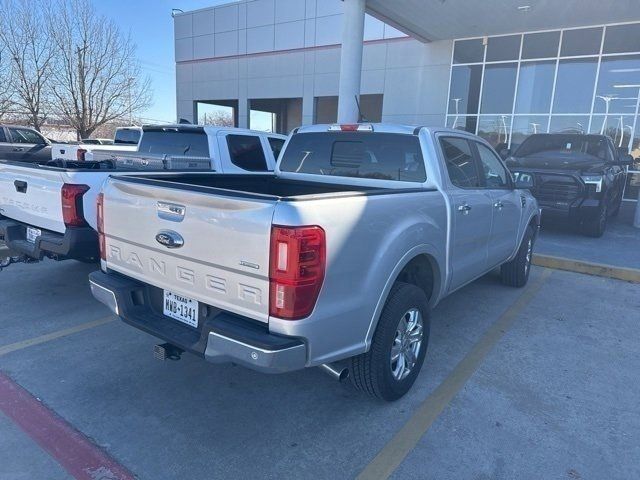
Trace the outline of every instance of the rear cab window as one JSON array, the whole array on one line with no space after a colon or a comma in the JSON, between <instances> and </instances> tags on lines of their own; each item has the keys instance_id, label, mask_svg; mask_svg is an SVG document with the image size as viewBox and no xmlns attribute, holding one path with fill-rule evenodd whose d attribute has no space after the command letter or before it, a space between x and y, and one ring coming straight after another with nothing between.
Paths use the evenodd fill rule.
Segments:
<instances>
[{"instance_id":1,"label":"rear cab window","mask_svg":"<svg viewBox=\"0 0 640 480\"><path fill-rule=\"evenodd\" d=\"M426 172L419 139L416 135L391 133L335 132L311 132L293 135L290 140L280 163L280 171L320 175L411 182L426 182Z\"/></svg>"},{"instance_id":2,"label":"rear cab window","mask_svg":"<svg viewBox=\"0 0 640 480\"><path fill-rule=\"evenodd\" d=\"M3 127L0 127L0 143L7 143L7 139L5 134L4 129Z\"/></svg>"},{"instance_id":3,"label":"rear cab window","mask_svg":"<svg viewBox=\"0 0 640 480\"><path fill-rule=\"evenodd\" d=\"M208 137L203 128L194 128L184 129L173 127L162 127L156 128L145 129L141 139L138 151L139 153L162 154L173 156L203 157L210 158L209 150Z\"/></svg>"},{"instance_id":4,"label":"rear cab window","mask_svg":"<svg viewBox=\"0 0 640 480\"><path fill-rule=\"evenodd\" d=\"M126 145L137 145L140 139L141 135L140 130L136 129L117 129L115 135L113 144Z\"/></svg>"},{"instance_id":5,"label":"rear cab window","mask_svg":"<svg viewBox=\"0 0 640 480\"><path fill-rule=\"evenodd\" d=\"M260 137L253 135L240 135L228 134L227 141L231 162L236 166L244 170L251 171L267 171L268 169L266 160Z\"/></svg>"}]
</instances>

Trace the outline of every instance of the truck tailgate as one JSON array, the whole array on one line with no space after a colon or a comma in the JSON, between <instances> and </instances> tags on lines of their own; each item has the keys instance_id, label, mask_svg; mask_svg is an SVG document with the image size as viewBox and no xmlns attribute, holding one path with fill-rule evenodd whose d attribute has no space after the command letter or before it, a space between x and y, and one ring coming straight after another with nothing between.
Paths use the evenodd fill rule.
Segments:
<instances>
[{"instance_id":1,"label":"truck tailgate","mask_svg":"<svg viewBox=\"0 0 640 480\"><path fill-rule=\"evenodd\" d=\"M17 165L0 163L0 213L8 218L44 229L64 233L65 229L63 218L61 199L61 190L64 183L63 172Z\"/></svg>"},{"instance_id":2,"label":"truck tailgate","mask_svg":"<svg viewBox=\"0 0 640 480\"><path fill-rule=\"evenodd\" d=\"M267 322L269 314L269 253L272 217L277 199L272 197L249 198L184 189L165 188L158 182L144 184L111 178L104 185L104 230L106 234L106 252L108 268L149 284L258 321ZM179 247L168 248L160 235L164 232L183 241Z\"/></svg>"}]
</instances>

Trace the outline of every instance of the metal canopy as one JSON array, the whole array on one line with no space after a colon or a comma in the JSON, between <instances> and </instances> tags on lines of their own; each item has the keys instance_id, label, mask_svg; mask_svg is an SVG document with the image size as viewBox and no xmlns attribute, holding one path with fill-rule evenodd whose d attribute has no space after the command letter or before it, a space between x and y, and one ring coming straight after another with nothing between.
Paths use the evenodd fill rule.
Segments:
<instances>
[{"instance_id":1,"label":"metal canopy","mask_svg":"<svg viewBox=\"0 0 640 480\"><path fill-rule=\"evenodd\" d=\"M366 0L368 13L410 35L424 41L495 35L529 31L576 27L640 20L640 2L636 0Z\"/></svg>"}]
</instances>

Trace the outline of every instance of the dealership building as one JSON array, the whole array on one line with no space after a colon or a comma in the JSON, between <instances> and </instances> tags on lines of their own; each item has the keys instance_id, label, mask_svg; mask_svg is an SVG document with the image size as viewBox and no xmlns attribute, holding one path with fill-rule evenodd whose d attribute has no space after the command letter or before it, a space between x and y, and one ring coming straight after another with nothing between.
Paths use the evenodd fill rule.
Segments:
<instances>
[{"instance_id":1,"label":"dealership building","mask_svg":"<svg viewBox=\"0 0 640 480\"><path fill-rule=\"evenodd\" d=\"M268 128L285 134L299 125L363 120L452 127L477 133L499 148L518 145L529 134L539 132L607 132L620 145L640 158L640 7L637 0L600 1L596 0L530 1L487 0L483 1L357 0L245 0L174 15L178 117L196 122L213 109L227 108L237 127L265 128L265 114Z\"/></svg>"}]
</instances>

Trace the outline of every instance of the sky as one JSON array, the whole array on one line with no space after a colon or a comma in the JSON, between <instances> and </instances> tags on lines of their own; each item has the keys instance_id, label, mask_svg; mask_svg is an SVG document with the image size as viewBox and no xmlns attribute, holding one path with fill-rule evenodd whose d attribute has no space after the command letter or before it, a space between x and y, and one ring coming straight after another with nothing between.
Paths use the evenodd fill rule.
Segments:
<instances>
[{"instance_id":1,"label":"sky","mask_svg":"<svg viewBox=\"0 0 640 480\"><path fill-rule=\"evenodd\" d=\"M137 55L144 73L152 79L153 103L147 110L141 113L142 120L147 123L176 121L175 59L174 54L173 21L170 13L173 8L189 11L230 2L230 0L92 0L98 12L114 20L124 34L130 33L133 41L137 46Z\"/></svg>"}]
</instances>

